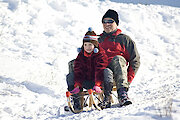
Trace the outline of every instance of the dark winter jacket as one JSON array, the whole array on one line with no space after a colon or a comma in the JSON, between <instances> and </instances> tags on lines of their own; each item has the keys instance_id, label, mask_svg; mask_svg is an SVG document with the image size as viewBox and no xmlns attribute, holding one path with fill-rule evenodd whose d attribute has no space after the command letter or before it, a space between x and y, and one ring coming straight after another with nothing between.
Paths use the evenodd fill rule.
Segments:
<instances>
[{"instance_id":1,"label":"dark winter jacket","mask_svg":"<svg viewBox=\"0 0 180 120\"><path fill-rule=\"evenodd\" d=\"M107 55L106 55L104 50L101 48L99 48L99 52L98 53L94 53L94 51L90 56L86 56L84 50L82 49L75 60L74 65L74 71L75 79L74 77L75 85L74 84L75 88L77 85L81 87L82 87L82 83L87 80L90 81L94 81L96 86L101 86L102 83L104 78L103 72L106 67L107 67L108 63Z\"/></svg>"},{"instance_id":2,"label":"dark winter jacket","mask_svg":"<svg viewBox=\"0 0 180 120\"><path fill-rule=\"evenodd\" d=\"M140 65L140 57L137 50L135 43L130 37L124 34L121 34L121 30L119 29L117 29L117 30L113 32L108 34L108 33L103 32L100 36L99 41L101 47L105 50L108 57L108 62L110 63L113 57L117 56L115 55L120 55L124 57L126 60L128 65L128 82L130 82L131 83Z\"/></svg>"}]
</instances>

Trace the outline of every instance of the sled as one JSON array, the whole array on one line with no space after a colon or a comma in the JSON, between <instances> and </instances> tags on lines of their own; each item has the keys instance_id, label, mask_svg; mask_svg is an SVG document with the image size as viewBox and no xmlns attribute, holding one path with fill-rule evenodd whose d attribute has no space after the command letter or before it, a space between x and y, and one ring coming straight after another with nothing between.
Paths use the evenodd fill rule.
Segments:
<instances>
[{"instance_id":1,"label":"sled","mask_svg":"<svg viewBox=\"0 0 180 120\"><path fill-rule=\"evenodd\" d=\"M71 112L75 113L79 113L83 111L97 110L101 111L99 110L102 110L102 108L98 106L101 102L102 103L104 97L103 95L103 91L102 89L102 93L97 93L91 89L78 93L78 95L80 98L80 104L82 109L80 110L75 110L73 107L74 103L73 98L73 94L68 91L66 93L67 100L68 104L68 108L69 108ZM112 95L111 96L111 102L114 103L114 101ZM116 87L114 86L112 90L112 91L116 91Z\"/></svg>"},{"instance_id":2,"label":"sled","mask_svg":"<svg viewBox=\"0 0 180 120\"><path fill-rule=\"evenodd\" d=\"M69 109L74 113L78 113L84 111L89 111L94 109L101 110L101 108L97 105L99 104L101 100L99 99L102 99L97 97L97 96L101 96L100 94L102 93L97 93L95 92L91 89L89 89L89 90L78 93L78 95L80 98L80 104L82 109L80 110L75 110L73 107L74 103L73 98L73 94L71 94L68 90L66 93L67 100ZM86 106L86 110L84 109Z\"/></svg>"},{"instance_id":3,"label":"sled","mask_svg":"<svg viewBox=\"0 0 180 120\"><path fill-rule=\"evenodd\" d=\"M68 109L66 109L67 106L64 107L65 111L69 111L69 109L74 113L79 113L83 111L87 111L96 109L97 110L102 110L102 108L97 105L103 102L104 95L103 97L104 93L103 89L102 92L103 93L97 93L91 89L90 89L79 93L78 92L78 96L80 97L81 108L83 109L79 110L75 110L73 107L74 104L73 99L73 94L68 91L67 90L66 94L68 105ZM74 70L74 60L72 60L68 63L69 69L69 73L73 72ZM116 87L115 81L113 84L112 93L117 90ZM114 95L117 99L117 95L116 97L115 94L112 94L111 97L111 103L112 103L116 102L114 101L112 95Z\"/></svg>"}]
</instances>

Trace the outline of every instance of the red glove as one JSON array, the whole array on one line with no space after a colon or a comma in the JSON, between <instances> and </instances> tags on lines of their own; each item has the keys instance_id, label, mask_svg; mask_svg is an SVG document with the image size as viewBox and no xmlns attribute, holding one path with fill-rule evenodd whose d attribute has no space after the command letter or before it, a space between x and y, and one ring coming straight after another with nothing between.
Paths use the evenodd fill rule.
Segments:
<instances>
[{"instance_id":1,"label":"red glove","mask_svg":"<svg viewBox=\"0 0 180 120\"><path fill-rule=\"evenodd\" d=\"M76 94L80 92L80 91L79 87L74 88L71 92L70 90L70 93Z\"/></svg>"},{"instance_id":2,"label":"red glove","mask_svg":"<svg viewBox=\"0 0 180 120\"><path fill-rule=\"evenodd\" d=\"M95 86L94 85L93 90L95 90L95 92L100 93L102 92L101 88L99 86Z\"/></svg>"}]
</instances>

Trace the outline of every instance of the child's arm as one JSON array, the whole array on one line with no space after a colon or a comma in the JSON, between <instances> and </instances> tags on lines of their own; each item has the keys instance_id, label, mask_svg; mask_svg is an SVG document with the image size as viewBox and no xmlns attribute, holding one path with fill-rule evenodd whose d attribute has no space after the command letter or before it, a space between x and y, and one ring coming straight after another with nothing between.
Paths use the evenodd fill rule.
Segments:
<instances>
[{"instance_id":1,"label":"child's arm","mask_svg":"<svg viewBox=\"0 0 180 120\"><path fill-rule=\"evenodd\" d=\"M103 50L102 53L101 51L97 59L95 69L95 85L97 86L101 86L102 82L104 78L104 70L108 65L108 60L107 56Z\"/></svg>"},{"instance_id":2,"label":"child's arm","mask_svg":"<svg viewBox=\"0 0 180 120\"><path fill-rule=\"evenodd\" d=\"M78 87L77 86L81 87L82 86L81 82L82 84L83 76L83 61L82 63L83 60L82 55L80 52L79 54L75 60L74 65L74 81L75 83L74 87Z\"/></svg>"}]
</instances>

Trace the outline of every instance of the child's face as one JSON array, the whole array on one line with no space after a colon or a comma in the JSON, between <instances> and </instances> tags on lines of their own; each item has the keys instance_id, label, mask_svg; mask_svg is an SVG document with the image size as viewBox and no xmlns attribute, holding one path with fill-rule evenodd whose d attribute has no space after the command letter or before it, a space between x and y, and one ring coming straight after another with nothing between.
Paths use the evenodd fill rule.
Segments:
<instances>
[{"instance_id":1,"label":"child's face","mask_svg":"<svg viewBox=\"0 0 180 120\"><path fill-rule=\"evenodd\" d=\"M94 45L90 42L84 42L84 46L83 44L84 49L87 53L91 53L94 49Z\"/></svg>"}]
</instances>

